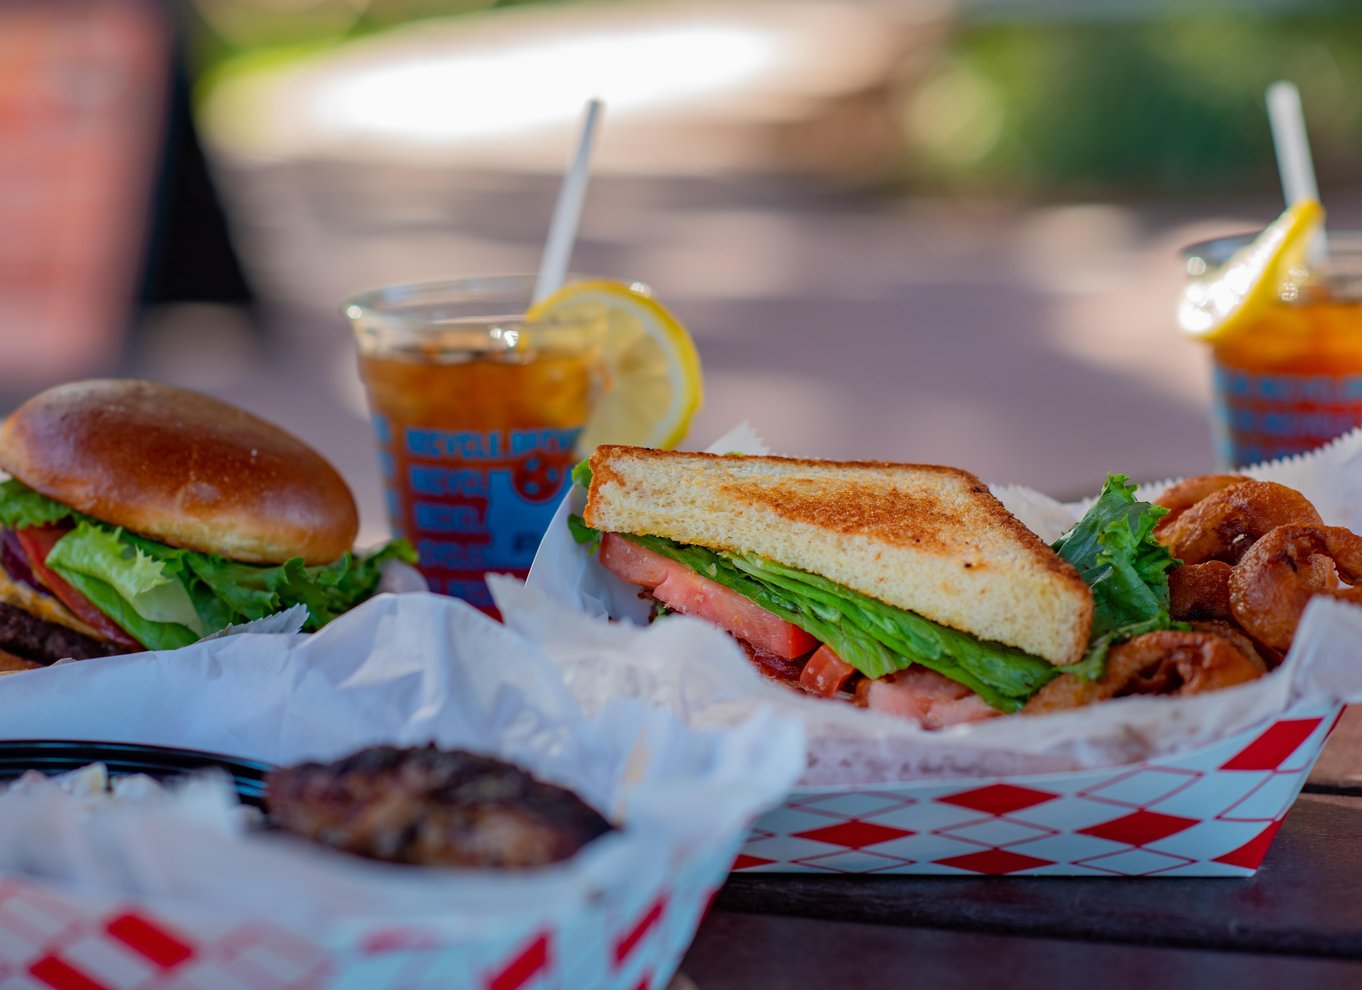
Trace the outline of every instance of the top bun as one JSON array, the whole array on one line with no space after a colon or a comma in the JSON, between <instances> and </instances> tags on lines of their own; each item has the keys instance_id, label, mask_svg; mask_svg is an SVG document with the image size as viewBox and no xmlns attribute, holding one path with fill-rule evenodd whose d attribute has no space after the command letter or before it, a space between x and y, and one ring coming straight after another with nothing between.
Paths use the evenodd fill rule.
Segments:
<instances>
[{"instance_id":1,"label":"top bun","mask_svg":"<svg viewBox=\"0 0 1362 990\"><path fill-rule=\"evenodd\" d=\"M14 411L0 428L0 467L42 494L90 516L171 545L251 563L274 564L299 556L310 564L332 562L352 547L359 526L354 498L338 472L316 451L285 431L234 406L197 393L150 381L106 379L70 383L41 392Z\"/></svg>"}]
</instances>

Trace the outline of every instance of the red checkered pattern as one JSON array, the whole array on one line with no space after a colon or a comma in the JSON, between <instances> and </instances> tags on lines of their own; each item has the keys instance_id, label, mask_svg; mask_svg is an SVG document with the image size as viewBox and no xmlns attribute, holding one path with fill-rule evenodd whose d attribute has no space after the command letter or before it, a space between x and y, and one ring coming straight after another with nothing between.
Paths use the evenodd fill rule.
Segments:
<instances>
[{"instance_id":1,"label":"red checkered pattern","mask_svg":"<svg viewBox=\"0 0 1362 990\"><path fill-rule=\"evenodd\" d=\"M1177 757L1117 768L965 783L924 782L856 789L819 788L792 792L783 806L758 820L734 865L734 871L933 874L1150 876L1155 875L1245 876L1255 871L1337 719L1339 706L1303 711Z\"/></svg>"},{"instance_id":2,"label":"red checkered pattern","mask_svg":"<svg viewBox=\"0 0 1362 990\"><path fill-rule=\"evenodd\" d=\"M283 931L250 923L234 925L190 925L161 918L143 910L79 899L10 877L0 883L0 985L71 990L138 990L167 987L211 987L236 990L321 987L330 968L320 948Z\"/></svg>"},{"instance_id":3,"label":"red checkered pattern","mask_svg":"<svg viewBox=\"0 0 1362 990\"><path fill-rule=\"evenodd\" d=\"M547 932L540 932L524 948L510 959L500 964L485 979L484 985L489 990L521 990L550 968L550 953L551 935Z\"/></svg>"},{"instance_id":4,"label":"red checkered pattern","mask_svg":"<svg viewBox=\"0 0 1362 990\"><path fill-rule=\"evenodd\" d=\"M738 849L736 839L721 847L698 850L650 878L633 878L555 926L534 925L473 943L450 945L435 932L414 928L380 928L358 935L352 945L337 947L320 932L317 942L281 929L240 918L162 917L149 908L71 894L15 877L0 877L0 986L63 990L294 990L334 986L348 990L433 990L455 986L487 990L547 990L551 987L598 987L604 990L660 990L668 984Z\"/></svg>"}]
</instances>

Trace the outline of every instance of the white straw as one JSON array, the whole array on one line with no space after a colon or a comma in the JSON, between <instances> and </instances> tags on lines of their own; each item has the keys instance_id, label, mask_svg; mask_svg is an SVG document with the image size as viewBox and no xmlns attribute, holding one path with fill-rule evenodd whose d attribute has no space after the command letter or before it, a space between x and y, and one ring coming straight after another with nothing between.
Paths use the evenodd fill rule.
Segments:
<instances>
[{"instance_id":1,"label":"white straw","mask_svg":"<svg viewBox=\"0 0 1362 990\"><path fill-rule=\"evenodd\" d=\"M1266 98L1268 112L1285 200L1289 207L1304 199L1320 200L1298 87L1288 81L1278 81L1268 87ZM1311 245L1310 259L1317 263L1327 259L1327 246L1323 229Z\"/></svg>"},{"instance_id":2,"label":"white straw","mask_svg":"<svg viewBox=\"0 0 1362 990\"><path fill-rule=\"evenodd\" d=\"M598 120L603 107L602 100L592 99L587 103L580 137L575 156L561 186L548 234L533 294L533 302L537 303L560 288L566 276L589 178L589 162Z\"/></svg>"}]
</instances>

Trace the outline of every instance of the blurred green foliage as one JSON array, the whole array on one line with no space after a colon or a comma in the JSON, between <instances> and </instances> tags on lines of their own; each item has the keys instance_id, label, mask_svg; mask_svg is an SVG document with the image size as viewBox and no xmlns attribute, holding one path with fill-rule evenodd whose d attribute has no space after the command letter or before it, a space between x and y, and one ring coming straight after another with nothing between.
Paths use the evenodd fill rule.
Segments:
<instances>
[{"instance_id":1,"label":"blurred green foliage","mask_svg":"<svg viewBox=\"0 0 1362 990\"><path fill-rule=\"evenodd\" d=\"M1018 20L961 25L938 65L904 97L905 179L915 185L1010 193L1208 191L1275 185L1277 176L1264 102L1265 88L1276 79L1290 79L1300 87L1320 182L1355 182L1362 173L1362 3L1296 11L1257 9L1241 4L1210 11L1185 3L1156 14L1153 3L1139 16L1066 23Z\"/></svg>"}]
</instances>

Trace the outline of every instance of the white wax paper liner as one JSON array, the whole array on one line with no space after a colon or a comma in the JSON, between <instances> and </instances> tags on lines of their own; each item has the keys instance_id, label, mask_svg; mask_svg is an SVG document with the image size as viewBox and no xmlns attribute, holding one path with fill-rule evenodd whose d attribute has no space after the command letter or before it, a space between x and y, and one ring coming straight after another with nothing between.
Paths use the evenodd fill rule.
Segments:
<instances>
[{"instance_id":1,"label":"white wax paper liner","mask_svg":"<svg viewBox=\"0 0 1362 990\"><path fill-rule=\"evenodd\" d=\"M1335 600L1317 599L1307 608L1288 659L1272 674L1248 685L1188 698L1133 697L1054 715L1003 717L938 732L925 732L907 721L803 695L760 677L728 636L701 636L698 621L673 615L645 630L649 608L634 588L609 575L567 529L567 513L581 511L585 494L574 488L551 523L524 588L500 582L493 589L507 622L537 642L564 670L565 680L589 711L617 697L641 697L702 726L727 725L757 703L802 719L809 734L809 761L800 785L883 783L910 779L1048 772L1129 763L1195 748L1223 735L1267 721L1291 708L1316 702L1362 700L1362 609ZM1317 506L1325 522L1362 530L1362 508L1349 495L1362 489L1362 429L1310 454L1245 469L1240 473L1297 487ZM1080 517L1087 503L1064 504L1019 486L994 486L997 496L1043 539L1052 540ZM746 425L709 447L714 452L765 453L764 446ZM596 626L595 641L610 646L597 661L579 647L592 639L587 627ZM1156 496L1169 482L1142 487L1141 498ZM1093 478L1094 496L1105 479Z\"/></svg>"},{"instance_id":2,"label":"white wax paper liner","mask_svg":"<svg viewBox=\"0 0 1362 990\"><path fill-rule=\"evenodd\" d=\"M420 870L373 863L279 836L243 833L222 802L200 793L84 814L61 794L0 795L0 873L20 873L56 885L115 893L167 913L205 911L242 913L331 942L345 943L367 930L415 923L433 939L456 943L526 924L526 918L564 917L605 892L657 880L687 848L734 841L751 818L780 798L802 768L803 734L797 721L757 711L724 732L695 731L660 710L625 700L586 718L550 663L524 639L457 600L421 593L378 596L312 636L236 635L174 651L139 654L47 669L0 680L0 721L8 738L105 740L189 747L274 763L333 758L372 743L457 745L510 758L548 780L567 785L623 826L562 865L535 871Z\"/></svg>"}]
</instances>

